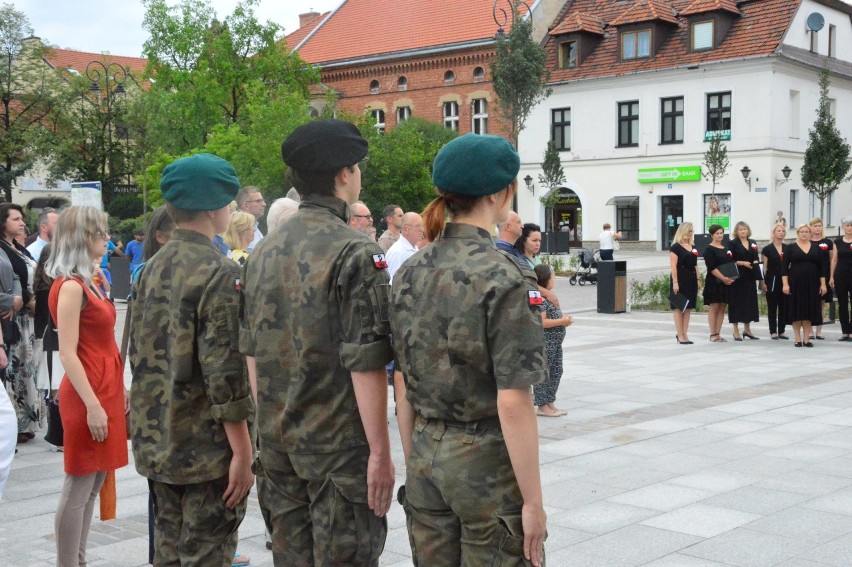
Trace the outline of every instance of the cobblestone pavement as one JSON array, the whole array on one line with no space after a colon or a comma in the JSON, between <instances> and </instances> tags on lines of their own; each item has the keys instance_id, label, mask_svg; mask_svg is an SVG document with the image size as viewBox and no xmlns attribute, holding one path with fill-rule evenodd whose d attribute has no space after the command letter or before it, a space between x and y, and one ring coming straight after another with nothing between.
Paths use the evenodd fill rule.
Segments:
<instances>
[{"instance_id":1,"label":"cobblestone pavement","mask_svg":"<svg viewBox=\"0 0 852 567\"><path fill-rule=\"evenodd\" d=\"M709 343L705 316L694 315L690 333L694 346L672 343L673 327L670 314L638 312L610 315L596 314L591 292L559 282L559 294L577 317L565 340L565 371L556 404L570 413L563 418L539 418L543 485L550 534L546 547L549 566L789 566L852 565L852 345L838 342L838 325L825 326L825 339L811 349L794 348L791 341L770 341L764 321L753 326L761 341ZM54 564L53 516L62 481L62 457L39 438L20 447L0 510L0 565L49 566ZM118 519L107 522L94 521L89 546L89 567L143 566L147 558L147 484L130 466L118 471ZM273 565L264 545L263 525L254 493L241 532L240 552L251 556L255 567ZM396 503L389 514L390 531L381 565L411 566L402 512ZM399 483L405 476L395 424L391 423ZM646 261L652 270L665 256Z\"/></svg>"}]
</instances>

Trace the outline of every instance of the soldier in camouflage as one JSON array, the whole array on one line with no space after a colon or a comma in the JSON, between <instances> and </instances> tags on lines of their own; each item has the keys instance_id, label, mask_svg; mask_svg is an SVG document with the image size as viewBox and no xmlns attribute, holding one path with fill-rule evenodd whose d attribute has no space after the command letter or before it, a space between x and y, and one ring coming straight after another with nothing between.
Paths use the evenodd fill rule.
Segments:
<instances>
[{"instance_id":1,"label":"soldier in camouflage","mask_svg":"<svg viewBox=\"0 0 852 567\"><path fill-rule=\"evenodd\" d=\"M130 360L132 369L131 404L132 444L137 472L148 478L155 505L155 563L161 567L230 567L235 552L237 529L244 516L248 494L252 485L252 446L247 423L255 412L239 349L239 267L216 250L212 238L226 229L229 216L228 204L241 186L230 163L209 154L200 154L174 161L163 172L161 187L170 215L178 226L169 241L146 265L134 288L135 302L131 320Z\"/></svg>"},{"instance_id":2,"label":"soldier in camouflage","mask_svg":"<svg viewBox=\"0 0 852 567\"><path fill-rule=\"evenodd\" d=\"M470 134L447 143L435 159L432 178L440 194L422 214L427 238L435 241L408 259L394 275L391 314L395 350L405 381L407 401L414 411L398 411L407 465L406 484L399 497L405 509L414 562L418 566L544 565L545 519L539 473L537 424L529 387L547 378L543 328L539 314L541 298L534 280L506 255L496 249L492 236L495 223L505 221L517 186L518 154L502 137ZM444 226L445 212L453 219Z\"/></svg>"},{"instance_id":3,"label":"soldier in camouflage","mask_svg":"<svg viewBox=\"0 0 852 567\"><path fill-rule=\"evenodd\" d=\"M388 313L389 282L382 250L365 235L348 227L348 205L357 201L361 189L359 161L367 155L367 142L352 124L336 120L310 122L296 129L282 145L282 155L302 200L299 211L285 225L264 238L245 265L244 312L241 333L241 348L255 367L258 396L258 433L260 452L256 467L260 506L272 539L273 561L277 567L343 565L360 567L377 566L386 539L386 513L391 503L394 479L387 425L387 390L385 366L391 358Z\"/></svg>"}]
</instances>

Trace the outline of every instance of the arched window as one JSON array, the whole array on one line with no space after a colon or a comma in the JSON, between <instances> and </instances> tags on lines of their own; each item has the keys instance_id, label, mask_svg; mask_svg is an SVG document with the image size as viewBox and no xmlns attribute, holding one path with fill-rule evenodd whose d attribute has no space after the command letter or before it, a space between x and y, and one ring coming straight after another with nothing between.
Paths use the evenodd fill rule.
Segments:
<instances>
[{"instance_id":1,"label":"arched window","mask_svg":"<svg viewBox=\"0 0 852 567\"><path fill-rule=\"evenodd\" d=\"M398 89L399 91L403 91L407 90L408 82L407 78L404 76L400 76L397 81Z\"/></svg>"},{"instance_id":2,"label":"arched window","mask_svg":"<svg viewBox=\"0 0 852 567\"><path fill-rule=\"evenodd\" d=\"M319 117L320 113L319 112L316 108L311 107L310 112L309 110L310 117L315 118Z\"/></svg>"},{"instance_id":3,"label":"arched window","mask_svg":"<svg viewBox=\"0 0 852 567\"><path fill-rule=\"evenodd\" d=\"M473 76L474 80L483 80L485 77L485 72L483 68L484 67L476 67L473 72Z\"/></svg>"},{"instance_id":4,"label":"arched window","mask_svg":"<svg viewBox=\"0 0 852 567\"><path fill-rule=\"evenodd\" d=\"M369 86L371 94L378 94L379 90L379 81L374 79L370 82L370 86Z\"/></svg>"},{"instance_id":5,"label":"arched window","mask_svg":"<svg viewBox=\"0 0 852 567\"><path fill-rule=\"evenodd\" d=\"M445 72L444 77L444 83L447 84L452 84L455 80L455 75L453 71L449 70Z\"/></svg>"}]
</instances>

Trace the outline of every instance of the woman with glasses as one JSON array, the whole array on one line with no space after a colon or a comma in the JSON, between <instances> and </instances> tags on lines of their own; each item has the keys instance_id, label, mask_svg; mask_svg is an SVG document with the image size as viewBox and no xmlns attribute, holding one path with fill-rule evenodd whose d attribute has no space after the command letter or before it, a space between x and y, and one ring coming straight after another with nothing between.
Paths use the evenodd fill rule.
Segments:
<instances>
[{"instance_id":1,"label":"woman with glasses","mask_svg":"<svg viewBox=\"0 0 852 567\"><path fill-rule=\"evenodd\" d=\"M688 337L688 329L691 313L696 303L698 292L701 288L700 273L697 264L698 252L693 243L693 224L689 222L684 222L678 228L674 236L669 255L671 272L670 287L670 293L676 296L670 303L676 328L676 337L678 344L693 344ZM685 299L686 303L680 303Z\"/></svg>"},{"instance_id":2,"label":"woman with glasses","mask_svg":"<svg viewBox=\"0 0 852 567\"><path fill-rule=\"evenodd\" d=\"M59 357L65 372L59 388L60 411L64 430L64 466L66 475L55 518L55 531L58 567L85 565L86 544L95 500L108 472L126 465L128 461L125 413L127 400L123 382L123 368L114 335L116 314L114 305L93 281L95 261L106 253L108 240L107 215L93 207L70 207L60 216L53 242L53 251L46 267L47 276L54 279L49 296L49 308L59 334Z\"/></svg>"},{"instance_id":3,"label":"woman with glasses","mask_svg":"<svg viewBox=\"0 0 852 567\"><path fill-rule=\"evenodd\" d=\"M759 321L759 315L756 282L761 279L758 245L751 237L751 230L747 223L740 221L735 226L728 249L732 252L732 260L736 262L739 274L739 278L735 280L730 289L728 316L733 328L734 341L742 342L744 336L752 340L759 339L751 332L750 323ZM744 324L742 335L740 335L739 322Z\"/></svg>"},{"instance_id":4,"label":"woman with glasses","mask_svg":"<svg viewBox=\"0 0 852 567\"><path fill-rule=\"evenodd\" d=\"M2 230L0 237L0 248L6 255L20 281L23 301L23 308L8 316L12 321L5 328L11 332L5 341L8 345L8 365L5 370L7 388L15 406L18 419L18 443L24 443L34 438L42 423L46 418L46 408L44 400L44 392L39 392L36 381L37 377L37 369L36 364L40 353L34 353L33 316L35 309L35 297L33 293L33 285L36 263L26 249L16 239L26 231L22 206L4 202L0 207L0 226Z\"/></svg>"}]
</instances>

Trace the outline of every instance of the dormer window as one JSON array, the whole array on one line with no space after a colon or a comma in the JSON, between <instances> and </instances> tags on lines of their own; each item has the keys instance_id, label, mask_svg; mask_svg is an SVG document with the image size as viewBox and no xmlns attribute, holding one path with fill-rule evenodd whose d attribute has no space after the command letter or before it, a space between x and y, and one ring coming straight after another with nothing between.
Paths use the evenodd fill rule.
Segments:
<instances>
[{"instance_id":1,"label":"dormer window","mask_svg":"<svg viewBox=\"0 0 852 567\"><path fill-rule=\"evenodd\" d=\"M691 27L691 36L692 40L691 45L693 51L699 51L713 49L714 45L714 20L707 20L709 21L694 22Z\"/></svg>"},{"instance_id":2,"label":"dormer window","mask_svg":"<svg viewBox=\"0 0 852 567\"><path fill-rule=\"evenodd\" d=\"M621 52L622 60L629 60L650 57L652 31L649 29L621 32Z\"/></svg>"},{"instance_id":3,"label":"dormer window","mask_svg":"<svg viewBox=\"0 0 852 567\"><path fill-rule=\"evenodd\" d=\"M558 67L563 69L576 67L578 63L578 50L577 41L566 41L559 44L558 53Z\"/></svg>"}]
</instances>

